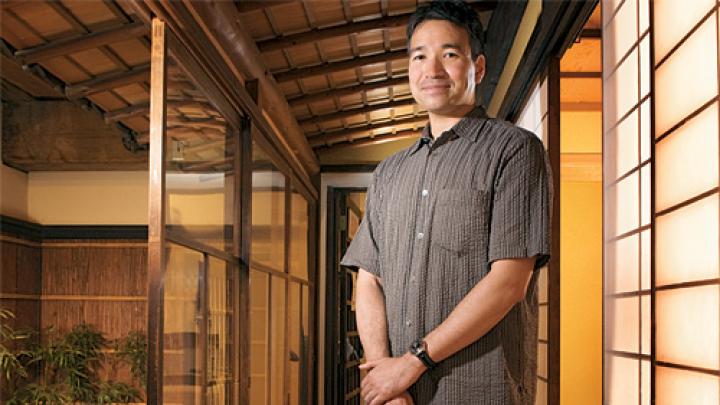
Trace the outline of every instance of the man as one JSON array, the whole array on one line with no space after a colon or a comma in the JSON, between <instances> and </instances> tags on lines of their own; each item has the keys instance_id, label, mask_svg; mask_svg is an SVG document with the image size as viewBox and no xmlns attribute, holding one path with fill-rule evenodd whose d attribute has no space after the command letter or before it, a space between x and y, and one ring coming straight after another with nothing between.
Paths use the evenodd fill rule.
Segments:
<instances>
[{"instance_id":1,"label":"man","mask_svg":"<svg viewBox=\"0 0 720 405\"><path fill-rule=\"evenodd\" d=\"M362 383L361 394L367 404L533 404L535 394L537 321L536 272L549 258L549 223L550 195L547 162L542 142L535 136L504 121L487 118L482 107L475 107L475 89L486 71L482 47L482 27L474 11L465 4L445 1L422 6L410 19L408 27L409 81L414 99L429 113L429 122L417 143L380 163L369 188L364 219L341 264L359 269L356 296L357 323L367 362L361 368L369 371Z\"/></svg>"}]
</instances>

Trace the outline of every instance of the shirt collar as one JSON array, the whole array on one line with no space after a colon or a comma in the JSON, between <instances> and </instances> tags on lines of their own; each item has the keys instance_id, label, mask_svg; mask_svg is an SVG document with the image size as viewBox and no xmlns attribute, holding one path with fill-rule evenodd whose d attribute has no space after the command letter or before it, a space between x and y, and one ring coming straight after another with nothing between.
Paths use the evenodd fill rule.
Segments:
<instances>
[{"instance_id":1,"label":"shirt collar","mask_svg":"<svg viewBox=\"0 0 720 405\"><path fill-rule=\"evenodd\" d=\"M478 138L480 134L480 130L488 117L484 107L480 106L477 106L459 121L450 129L447 132L451 131L459 137L464 137L475 142ZM431 144L436 140L431 135L429 122L424 128L419 139L411 148L410 154L413 154L426 144Z\"/></svg>"}]
</instances>

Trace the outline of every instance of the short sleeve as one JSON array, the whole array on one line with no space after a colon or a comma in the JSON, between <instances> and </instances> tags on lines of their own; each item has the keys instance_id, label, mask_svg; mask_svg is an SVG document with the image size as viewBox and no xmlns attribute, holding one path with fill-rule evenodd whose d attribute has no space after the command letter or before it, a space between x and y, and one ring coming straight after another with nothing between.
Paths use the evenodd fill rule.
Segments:
<instances>
[{"instance_id":1,"label":"short sleeve","mask_svg":"<svg viewBox=\"0 0 720 405\"><path fill-rule=\"evenodd\" d=\"M374 174L373 180L368 189L366 197L365 212L362 220L357 231L340 263L341 265L353 268L361 268L379 277L380 277L379 250L380 211L382 195L378 185L377 174Z\"/></svg>"},{"instance_id":2,"label":"short sleeve","mask_svg":"<svg viewBox=\"0 0 720 405\"><path fill-rule=\"evenodd\" d=\"M489 263L502 259L536 257L535 269L546 264L550 256L550 217L552 193L548 158L541 141L533 135L528 135L515 145L509 147L494 183L494 191L491 221L489 251Z\"/></svg>"}]
</instances>

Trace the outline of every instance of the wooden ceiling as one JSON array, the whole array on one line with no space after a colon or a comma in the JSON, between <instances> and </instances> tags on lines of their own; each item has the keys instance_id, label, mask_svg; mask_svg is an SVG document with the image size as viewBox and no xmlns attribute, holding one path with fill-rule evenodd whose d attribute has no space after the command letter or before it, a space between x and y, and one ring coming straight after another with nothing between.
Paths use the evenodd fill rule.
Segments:
<instances>
[{"instance_id":1,"label":"wooden ceiling","mask_svg":"<svg viewBox=\"0 0 720 405\"><path fill-rule=\"evenodd\" d=\"M236 1L234 9L241 26L255 42L268 73L274 77L308 143L316 153L330 150L349 151L348 147L381 143L415 136L426 121L426 112L413 103L408 84L405 27L409 15L423 0L273 0L269 1ZM0 3L1 19L3 100L10 101L64 99L98 112L107 123L115 123L124 133L123 141L128 150L141 151L147 147L150 49L147 21L137 17L130 0L114 1L106 0L10 1ZM492 54L494 66L489 66L485 81L485 98L491 93L499 77L526 2L504 2L483 0L472 3L495 45L485 50ZM180 90L171 95L170 117L205 134L225 125L221 116L193 85L192 81L176 70L173 87Z\"/></svg>"}]
</instances>

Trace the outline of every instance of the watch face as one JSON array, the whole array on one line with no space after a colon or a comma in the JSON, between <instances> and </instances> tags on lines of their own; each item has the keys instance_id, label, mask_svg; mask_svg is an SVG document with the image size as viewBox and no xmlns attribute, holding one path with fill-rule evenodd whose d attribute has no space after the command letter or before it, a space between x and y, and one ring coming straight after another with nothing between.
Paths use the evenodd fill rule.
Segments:
<instances>
[{"instance_id":1,"label":"watch face","mask_svg":"<svg viewBox=\"0 0 720 405\"><path fill-rule=\"evenodd\" d=\"M424 351L424 345L422 340L415 340L411 345L410 349L412 353L417 355L418 354Z\"/></svg>"}]
</instances>

